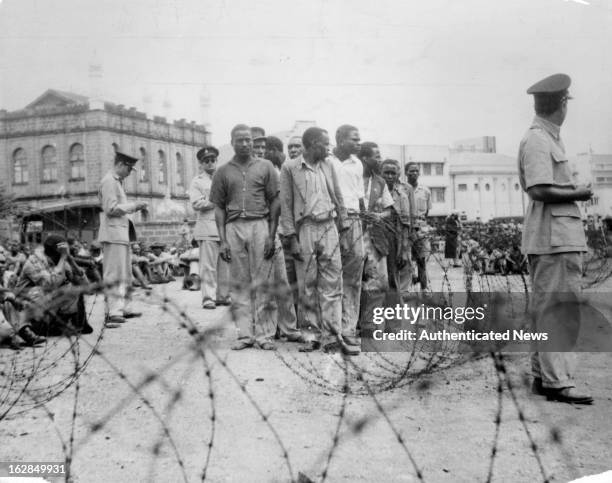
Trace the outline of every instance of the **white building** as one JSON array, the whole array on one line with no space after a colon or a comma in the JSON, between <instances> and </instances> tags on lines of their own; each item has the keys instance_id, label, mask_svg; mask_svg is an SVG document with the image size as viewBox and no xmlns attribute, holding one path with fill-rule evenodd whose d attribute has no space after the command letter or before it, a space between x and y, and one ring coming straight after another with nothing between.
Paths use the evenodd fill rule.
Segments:
<instances>
[{"instance_id":1,"label":"white building","mask_svg":"<svg viewBox=\"0 0 612 483\"><path fill-rule=\"evenodd\" d=\"M455 209L466 214L469 221L479 218L484 221L499 217L523 216L527 201L520 186L518 176L517 163L516 158L496 153L462 152L453 152L450 157L449 168L451 198L450 202L451 210Z\"/></svg>"},{"instance_id":2,"label":"white building","mask_svg":"<svg viewBox=\"0 0 612 483\"><path fill-rule=\"evenodd\" d=\"M585 215L592 214L604 217L608 216L612 216L612 154L604 154L582 153L576 156L574 164L578 177L576 180L577 183L591 182L593 187L594 195L590 202L581 203ZM585 170L589 175L584 174Z\"/></svg>"},{"instance_id":3,"label":"white building","mask_svg":"<svg viewBox=\"0 0 612 483\"><path fill-rule=\"evenodd\" d=\"M418 163L420 167L420 174L419 183L430 188L432 195L432 208L429 213L432 216L443 216L450 213L450 199L449 195L450 181L448 163L450 155L449 147L442 145L379 145L383 159L391 158L399 161L403 174L405 165L412 162Z\"/></svg>"}]
</instances>

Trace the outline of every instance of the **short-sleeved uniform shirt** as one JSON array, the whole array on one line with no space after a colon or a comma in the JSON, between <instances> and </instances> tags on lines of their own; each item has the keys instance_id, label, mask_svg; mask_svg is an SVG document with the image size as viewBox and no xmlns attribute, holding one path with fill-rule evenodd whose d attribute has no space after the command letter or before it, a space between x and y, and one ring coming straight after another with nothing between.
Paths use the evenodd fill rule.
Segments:
<instances>
[{"instance_id":1,"label":"short-sleeved uniform shirt","mask_svg":"<svg viewBox=\"0 0 612 483\"><path fill-rule=\"evenodd\" d=\"M193 236L197 240L219 240L218 231L215 222L214 208L204 211L196 210L197 216ZM212 176L204 171L194 178L191 182L189 190L190 201L192 204L203 201L210 205L210 194L212 183Z\"/></svg>"},{"instance_id":2,"label":"short-sleeved uniform shirt","mask_svg":"<svg viewBox=\"0 0 612 483\"><path fill-rule=\"evenodd\" d=\"M226 223L241 219L259 219L268 216L270 203L279 195L279 178L272 163L264 159L251 157L245 164L239 162L234 158L229 162L218 169L213 177L210 197L210 201L226 211Z\"/></svg>"},{"instance_id":3,"label":"short-sleeved uniform shirt","mask_svg":"<svg viewBox=\"0 0 612 483\"><path fill-rule=\"evenodd\" d=\"M582 251L586 251L586 241L581 219L580 210L576 202L558 203L547 203L530 198L525 215L522 237L522 251L526 254L549 254ZM571 172L563 143L560 137L560 127L536 115L532 125L521 141L518 158L519 179L524 192L535 185L550 185L560 187L573 185Z\"/></svg>"}]
</instances>

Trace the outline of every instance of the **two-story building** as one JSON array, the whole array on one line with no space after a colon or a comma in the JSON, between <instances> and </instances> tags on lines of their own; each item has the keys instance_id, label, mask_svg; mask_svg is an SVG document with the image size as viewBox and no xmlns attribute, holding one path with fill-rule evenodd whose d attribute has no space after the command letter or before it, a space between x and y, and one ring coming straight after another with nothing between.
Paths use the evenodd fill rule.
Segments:
<instances>
[{"instance_id":1,"label":"two-story building","mask_svg":"<svg viewBox=\"0 0 612 483\"><path fill-rule=\"evenodd\" d=\"M39 231L64 233L73 232L86 241L93 240L97 234L99 202L98 191L101 178L112 167L115 151L119 150L140 159L135 172L123 182L129 199L149 202L149 210L145 220L140 213L134 216L140 234L151 240L170 240L184 218L191 215L186 192L190 179L197 173L195 155L198 149L208 141L209 134L204 127L184 120L168 123L164 117L147 118L146 114L135 109L109 103L91 103L87 97L50 89L20 111L0 111L0 168L4 174L3 185L5 192L14 198L23 214L25 237L30 240L40 238Z\"/></svg>"}]
</instances>

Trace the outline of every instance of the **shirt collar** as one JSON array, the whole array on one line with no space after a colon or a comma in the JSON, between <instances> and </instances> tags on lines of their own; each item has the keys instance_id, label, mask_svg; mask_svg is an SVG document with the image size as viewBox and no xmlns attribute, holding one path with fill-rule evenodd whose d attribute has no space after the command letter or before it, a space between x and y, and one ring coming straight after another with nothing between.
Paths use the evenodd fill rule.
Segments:
<instances>
[{"instance_id":1,"label":"shirt collar","mask_svg":"<svg viewBox=\"0 0 612 483\"><path fill-rule=\"evenodd\" d=\"M344 160L340 160L338 156L334 154L331 154L333 155L329 155L334 159L335 159L342 164L351 162L351 164L356 163L361 163L361 161L358 157L353 154L351 154L348 158Z\"/></svg>"},{"instance_id":2,"label":"shirt collar","mask_svg":"<svg viewBox=\"0 0 612 483\"><path fill-rule=\"evenodd\" d=\"M204 172L198 174L197 177L198 178L202 179L206 177L212 179L213 175L208 174L205 170Z\"/></svg>"},{"instance_id":3,"label":"shirt collar","mask_svg":"<svg viewBox=\"0 0 612 483\"><path fill-rule=\"evenodd\" d=\"M541 117L536 115L533 122L533 126L538 126L542 128L550 134L554 138L559 141L560 137L560 126L557 125Z\"/></svg>"},{"instance_id":4,"label":"shirt collar","mask_svg":"<svg viewBox=\"0 0 612 483\"><path fill-rule=\"evenodd\" d=\"M229 163L234 165L239 168L242 168L244 165L236 160L236 159L235 155L230 161ZM248 162L246 163L246 167L248 167L259 160L259 159L252 156L250 156Z\"/></svg>"},{"instance_id":5,"label":"shirt collar","mask_svg":"<svg viewBox=\"0 0 612 483\"><path fill-rule=\"evenodd\" d=\"M298 159L299 162L301 167L304 168L314 171L316 167L320 167L320 163L322 162L317 163L314 167L309 164L301 154L300 157Z\"/></svg>"}]
</instances>

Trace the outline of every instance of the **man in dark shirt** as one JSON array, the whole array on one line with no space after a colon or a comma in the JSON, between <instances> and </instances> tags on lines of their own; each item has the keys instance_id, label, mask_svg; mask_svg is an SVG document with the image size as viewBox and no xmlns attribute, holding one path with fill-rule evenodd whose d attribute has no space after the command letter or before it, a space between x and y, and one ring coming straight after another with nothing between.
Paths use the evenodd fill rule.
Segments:
<instances>
[{"instance_id":1,"label":"man in dark shirt","mask_svg":"<svg viewBox=\"0 0 612 483\"><path fill-rule=\"evenodd\" d=\"M219 168L213 177L210 200L216 205L215 218L220 238L220 256L230 264L230 272L233 283L233 310L238 329L238 342L231 348L239 350L256 345L263 350L274 350L273 338L276 330L275 304L270 302L271 296L265 282L272 279L273 268L271 259L274 254L275 238L280 212L279 187L278 176L271 161L252 157L253 143L250 128L240 123L231 130L231 142L236 154L228 163Z\"/></svg>"}]
</instances>

